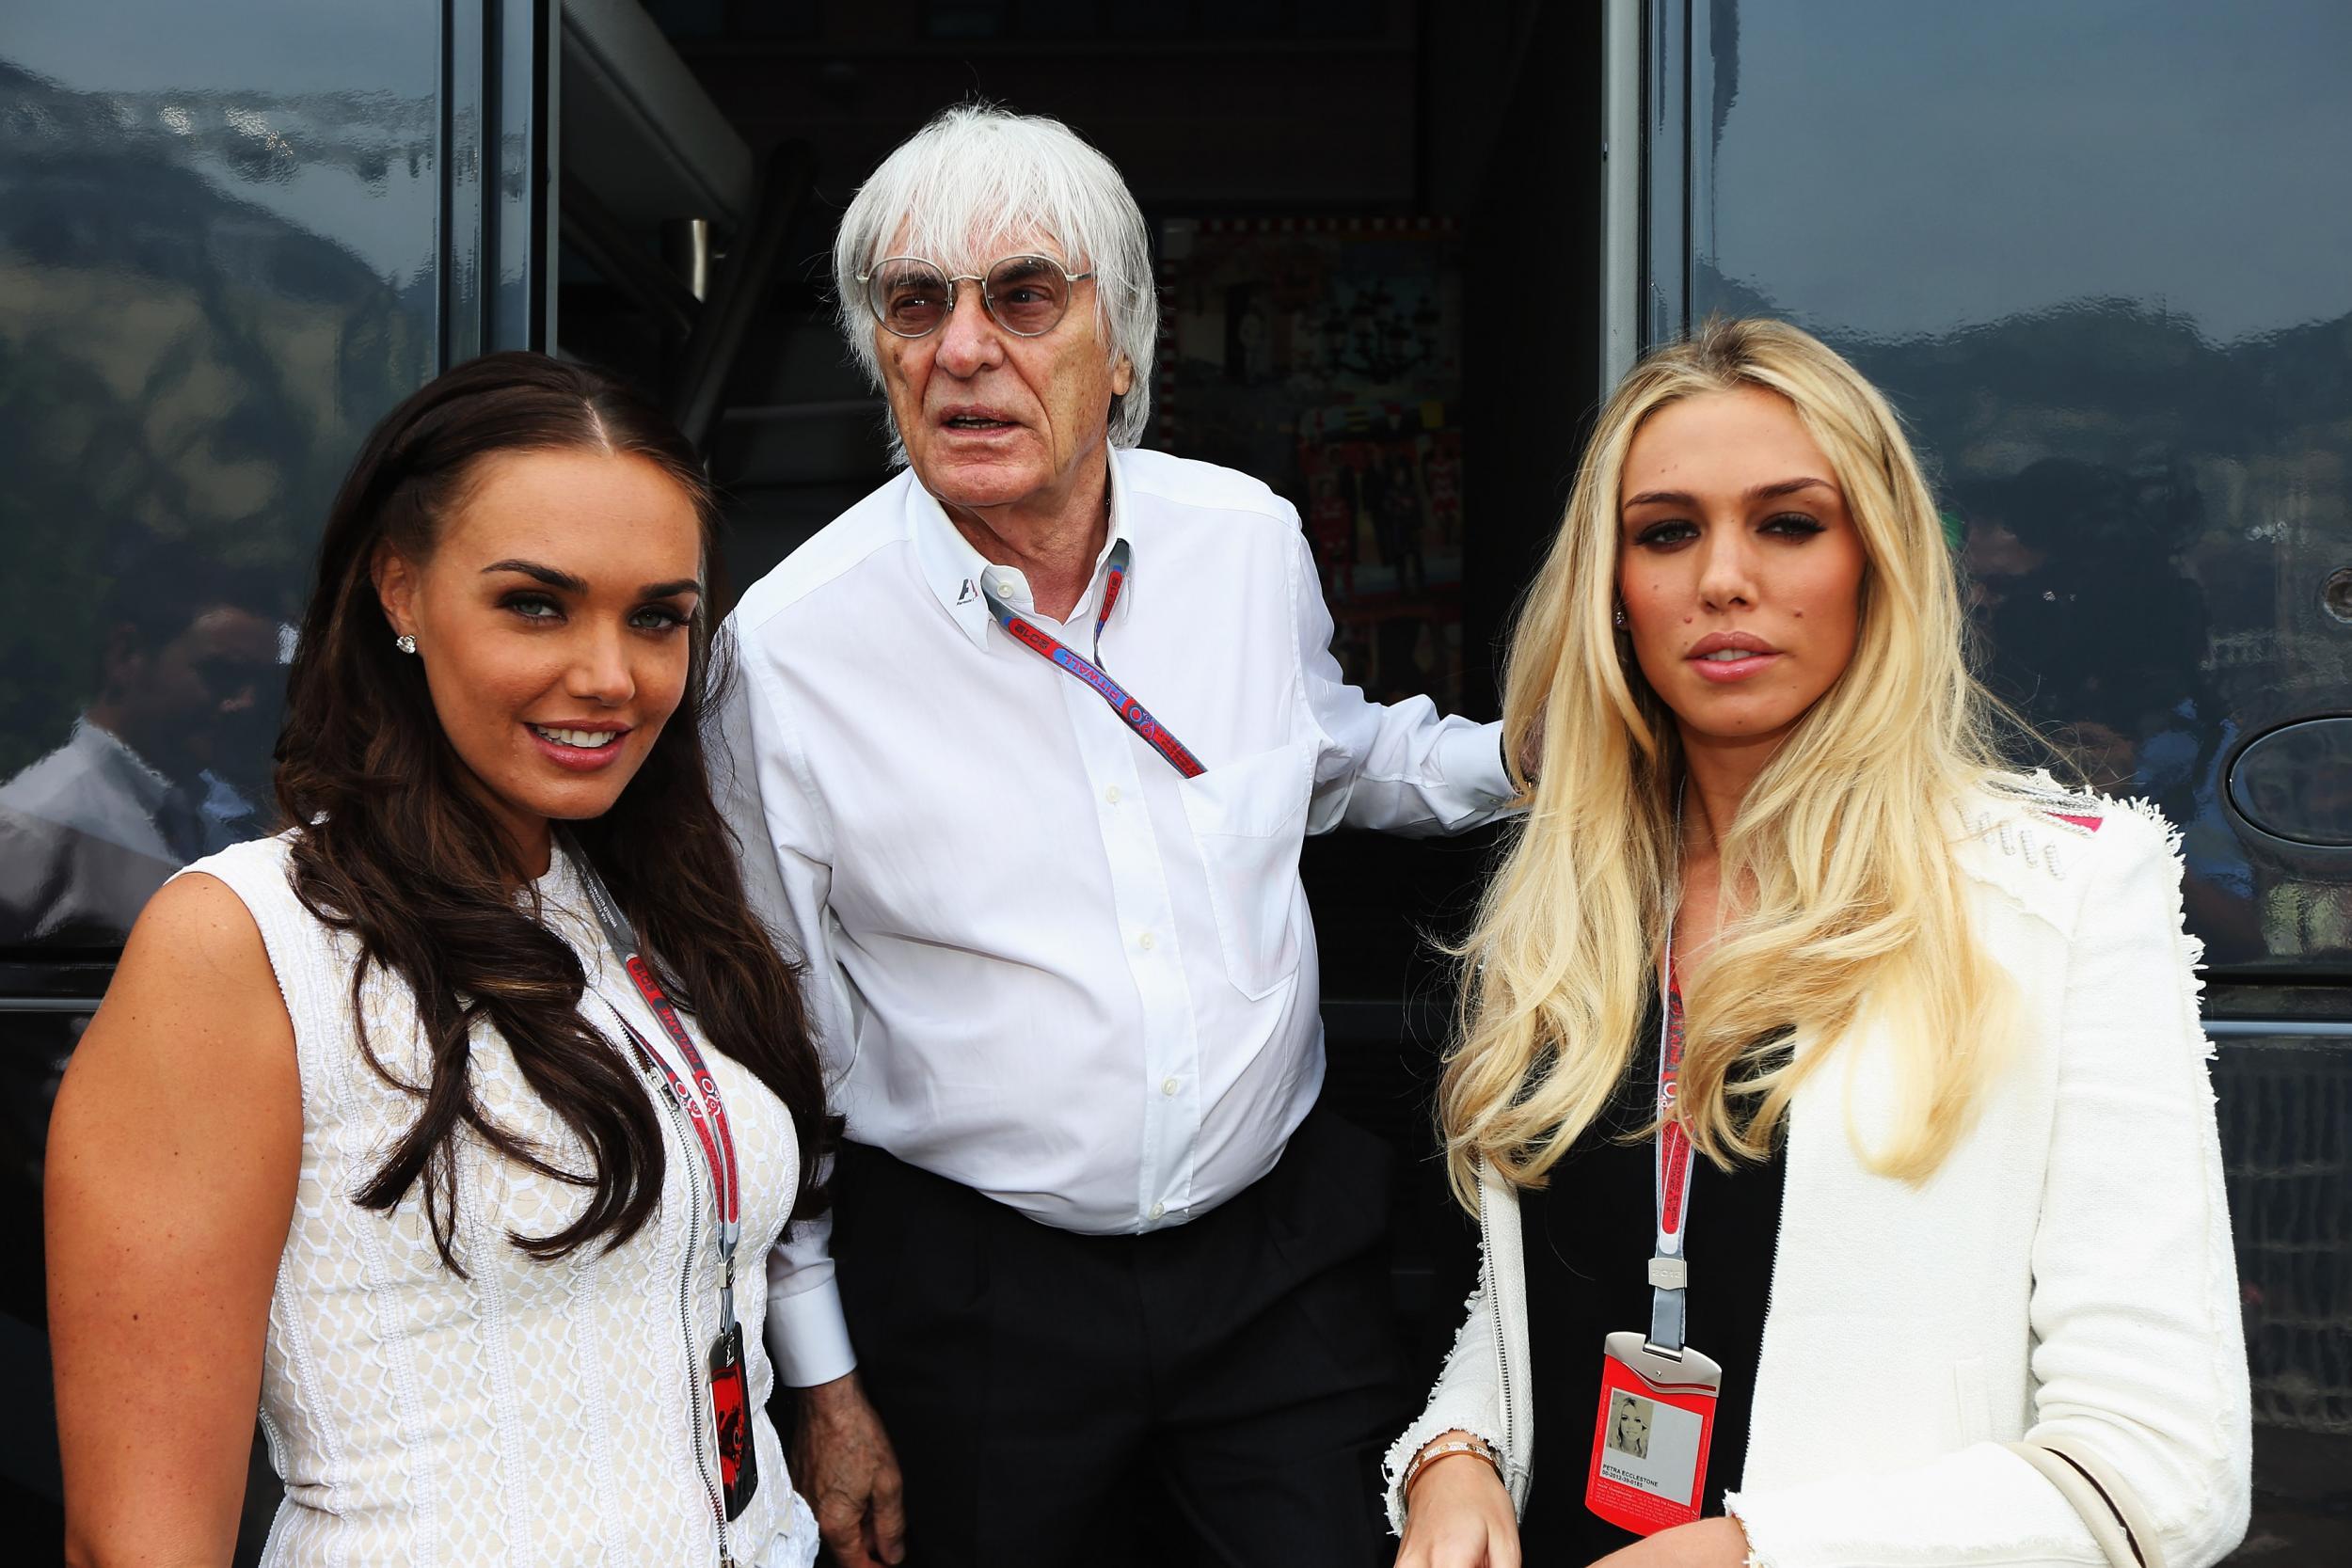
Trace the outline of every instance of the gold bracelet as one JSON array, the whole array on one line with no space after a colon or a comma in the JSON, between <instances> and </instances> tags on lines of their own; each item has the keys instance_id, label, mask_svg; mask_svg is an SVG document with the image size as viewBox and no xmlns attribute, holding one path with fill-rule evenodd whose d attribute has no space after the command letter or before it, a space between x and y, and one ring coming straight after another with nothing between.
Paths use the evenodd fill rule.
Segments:
<instances>
[{"instance_id":1,"label":"gold bracelet","mask_svg":"<svg viewBox=\"0 0 2352 1568\"><path fill-rule=\"evenodd\" d=\"M1484 1439L1473 1434L1464 1438L1428 1445L1419 1451L1408 1467L1400 1489L1401 1494L1409 1494L1410 1488L1423 1469L1437 1459L1457 1453L1472 1453L1484 1459L1494 1470L1499 1481L1504 1478L1502 1462L1493 1447Z\"/></svg>"}]
</instances>

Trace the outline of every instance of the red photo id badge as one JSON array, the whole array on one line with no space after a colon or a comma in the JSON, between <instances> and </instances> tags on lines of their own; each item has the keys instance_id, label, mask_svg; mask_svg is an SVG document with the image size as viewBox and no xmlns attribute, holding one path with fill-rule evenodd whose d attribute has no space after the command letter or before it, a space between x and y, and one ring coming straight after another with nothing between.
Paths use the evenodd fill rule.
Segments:
<instances>
[{"instance_id":1,"label":"red photo id badge","mask_svg":"<svg viewBox=\"0 0 2352 1568\"><path fill-rule=\"evenodd\" d=\"M725 1514L730 1520L739 1516L758 1485L757 1463L751 1432L749 1398L739 1323L729 1323L713 1344L710 1364L710 1381Z\"/></svg>"},{"instance_id":2,"label":"red photo id badge","mask_svg":"<svg viewBox=\"0 0 2352 1568\"><path fill-rule=\"evenodd\" d=\"M1607 1336L1585 1500L1591 1513L1643 1536L1698 1518L1723 1370L1711 1359L1686 1347L1679 1361L1646 1348L1643 1333L1629 1330Z\"/></svg>"}]
</instances>

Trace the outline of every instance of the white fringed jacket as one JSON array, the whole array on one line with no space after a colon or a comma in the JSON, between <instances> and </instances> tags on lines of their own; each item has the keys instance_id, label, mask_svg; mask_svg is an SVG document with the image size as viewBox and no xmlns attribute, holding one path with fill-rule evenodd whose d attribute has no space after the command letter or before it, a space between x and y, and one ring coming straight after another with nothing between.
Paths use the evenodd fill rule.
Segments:
<instances>
[{"instance_id":1,"label":"white fringed jacket","mask_svg":"<svg viewBox=\"0 0 2352 1568\"><path fill-rule=\"evenodd\" d=\"M1867 1026L1798 1091L1787 1129L1784 1201L1744 1468L1727 1507L1743 1524L1758 1568L2104 1563L2091 1529L2027 1450L2044 1442L2066 1449L2155 1541L2169 1568L2201 1568L2224 1557L2244 1535L2249 1498L2249 1402L2236 1280L2194 968L2201 948L2184 933L2177 837L2152 807L2058 793L2042 779L1972 798L1955 853L1971 881L1975 929L2021 987L2018 1053L1967 1136L1929 1181L1916 1187L1872 1174L1857 1155L1846 1118L1866 1141L1886 1124L1891 1085L1883 1044ZM1601 1346L1560 1344L1528 1323L1517 1196L1489 1173L1484 1180L1482 1283L1427 1408L1390 1452L1389 1516L1402 1528L1401 1471L1431 1436L1462 1428L1497 1446L1515 1504L1523 1508L1535 1450L1527 1371L1532 1354L1597 1357ZM1573 1507L1585 1456L1572 1429L1546 1451ZM1706 1290L1704 1246L1694 1249L1691 1289Z\"/></svg>"}]
</instances>

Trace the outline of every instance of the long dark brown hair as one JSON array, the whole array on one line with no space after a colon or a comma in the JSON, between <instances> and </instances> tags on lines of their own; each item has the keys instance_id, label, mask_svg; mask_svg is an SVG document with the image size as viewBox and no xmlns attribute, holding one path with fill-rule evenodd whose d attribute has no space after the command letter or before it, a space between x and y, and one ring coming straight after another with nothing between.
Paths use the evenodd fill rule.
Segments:
<instances>
[{"instance_id":1,"label":"long dark brown hair","mask_svg":"<svg viewBox=\"0 0 2352 1568\"><path fill-rule=\"evenodd\" d=\"M372 431L333 505L293 668L276 776L277 799L294 835L292 883L310 911L359 943L351 1002L363 1053L375 1070L418 1096L419 1115L356 1196L365 1208L389 1212L418 1186L443 1262L463 1274L453 1245L458 1198L454 1145L461 1127L521 1165L593 1193L577 1220L547 1236L510 1235L514 1244L545 1260L596 1242L620 1245L653 1214L663 1178L664 1147L655 1107L631 1065L579 1011L587 978L573 949L516 898L529 873L445 736L418 661L399 652L371 578L380 546L422 562L484 458L516 451L574 450L635 456L654 463L689 495L700 518L706 563L715 557L715 503L691 447L661 414L608 373L534 354L501 352L453 369L405 400ZM731 662L704 609L690 626L690 672L681 702L611 811L572 830L640 933L677 1004L695 1012L707 1037L755 1073L788 1107L802 1150L796 1218L822 1211L816 1173L831 1127L797 979L747 904L731 833L712 800L705 732ZM530 1087L587 1148L593 1168L572 1171L483 1111L469 1077L470 1030L486 1023L502 1035ZM389 1071L367 1036L359 988L378 966L413 990L431 1064L428 1081L410 1085Z\"/></svg>"}]
</instances>

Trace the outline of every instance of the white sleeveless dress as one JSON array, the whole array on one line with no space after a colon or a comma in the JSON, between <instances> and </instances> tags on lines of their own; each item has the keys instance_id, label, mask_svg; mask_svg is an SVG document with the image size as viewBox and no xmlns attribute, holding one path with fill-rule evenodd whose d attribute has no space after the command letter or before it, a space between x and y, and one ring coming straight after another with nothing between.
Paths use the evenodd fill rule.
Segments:
<instances>
[{"instance_id":1,"label":"white sleeveless dress","mask_svg":"<svg viewBox=\"0 0 2352 1568\"><path fill-rule=\"evenodd\" d=\"M701 1146L664 1112L665 1176L657 1214L624 1245L540 1263L508 1243L505 1233L548 1234L580 1212L583 1192L526 1170L461 1133L455 1247L469 1278L442 1266L415 1190L389 1214L364 1210L352 1199L417 1114L417 1099L388 1083L361 1055L351 1006L355 943L314 919L287 882L291 842L284 836L240 845L191 865L234 889L258 923L294 1027L305 1130L299 1184L268 1321L260 1418L286 1492L262 1561L270 1568L533 1568L712 1565L730 1558L748 1568L808 1568L818 1539L763 1407L774 1381L763 1342L765 1257L787 1221L799 1173L796 1133L784 1105L743 1067L697 1038L721 1085L737 1145L743 1192L738 1277L760 1486L738 1520L719 1520L706 1360L716 1328L720 1254ZM580 878L560 851L535 890L544 921L575 947L591 980L582 1013L617 1040L614 1006L659 1050L670 1046L600 939ZM471 1044L473 1092L496 1123L538 1141L559 1167L586 1169L586 1152L527 1086L503 1038L485 1026ZM427 1070L413 997L405 982L373 972L359 997L377 1058L405 1081L422 1084Z\"/></svg>"}]
</instances>

